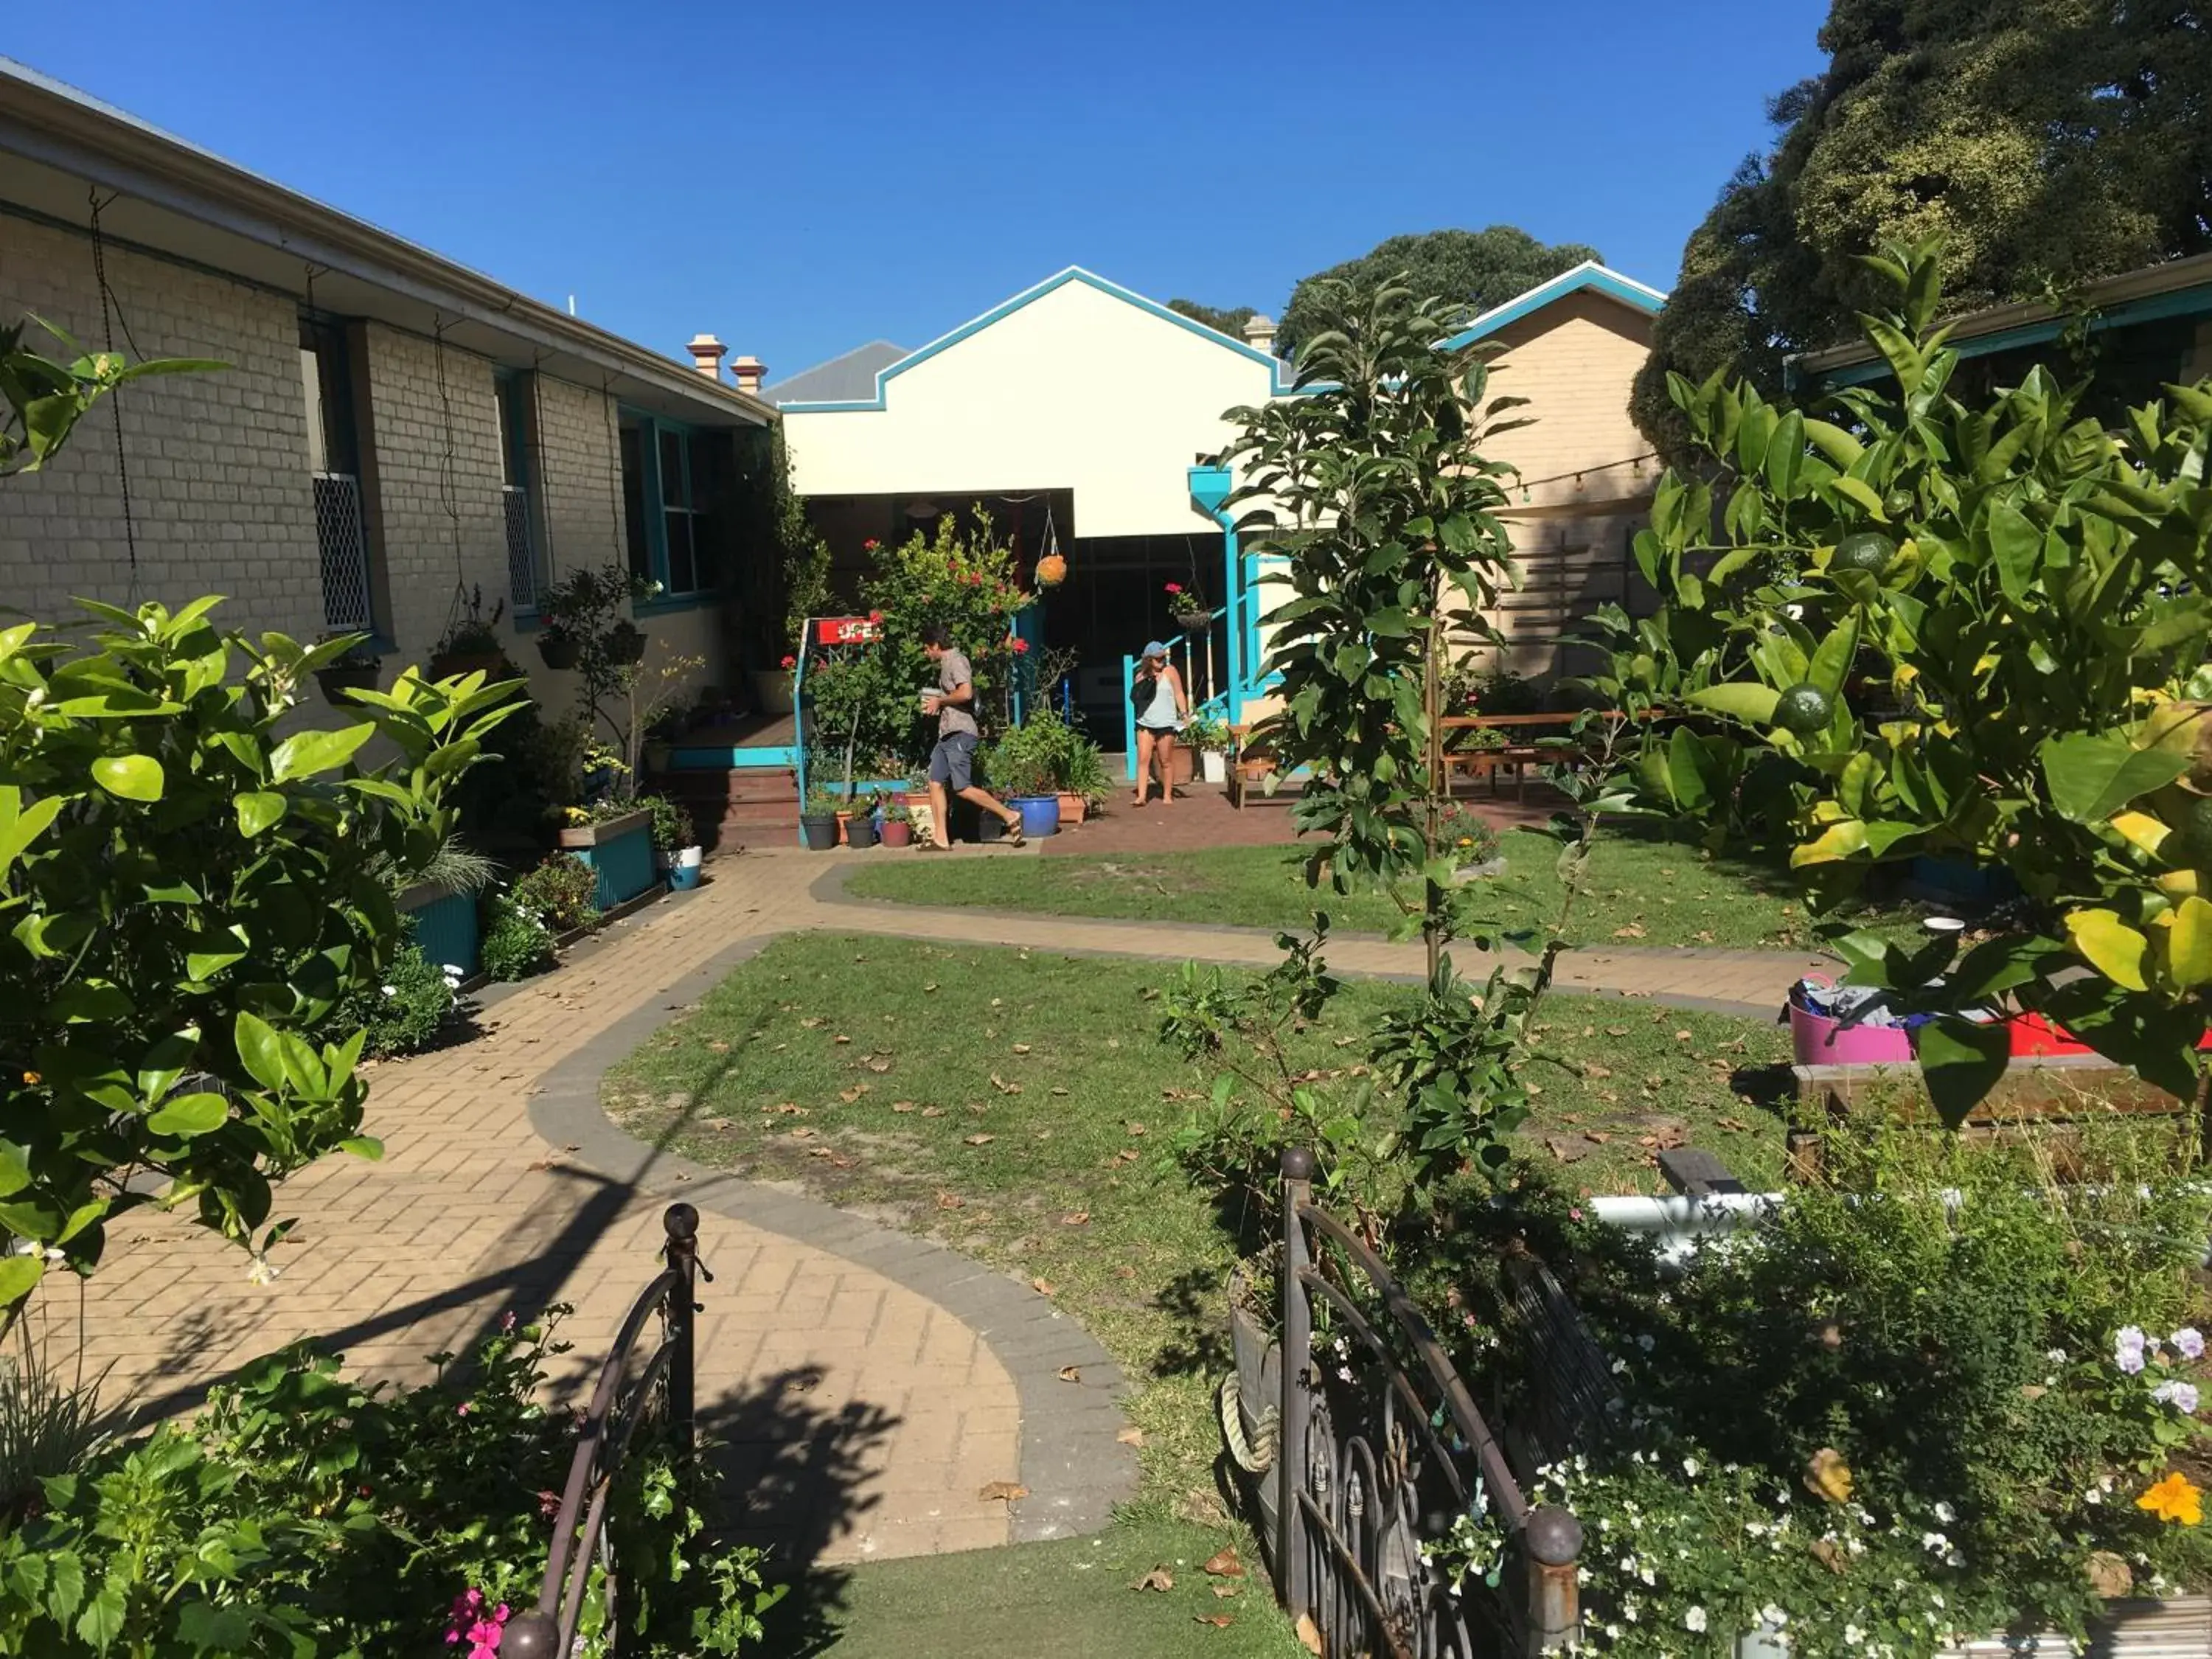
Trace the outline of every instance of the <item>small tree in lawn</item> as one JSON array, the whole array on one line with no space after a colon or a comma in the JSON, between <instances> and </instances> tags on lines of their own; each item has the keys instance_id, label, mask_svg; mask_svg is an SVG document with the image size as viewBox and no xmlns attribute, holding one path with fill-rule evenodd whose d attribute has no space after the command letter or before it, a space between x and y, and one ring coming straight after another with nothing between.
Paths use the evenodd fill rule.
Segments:
<instances>
[{"instance_id":1,"label":"small tree in lawn","mask_svg":"<svg viewBox=\"0 0 2212 1659\"><path fill-rule=\"evenodd\" d=\"M1449 948L1471 920L1441 830L1449 791L1440 726L1455 632L1495 641L1488 614L1510 575L1510 538L1498 517L1513 469L1482 453L1488 439L1523 422L1503 418L1523 400L1488 396L1488 344L1443 349L1454 308L1393 283L1366 289L1332 282L1298 364L1303 396L1231 413L1244 429L1229 453L1249 480L1232 500L1287 508L1295 528L1262 532L1255 550L1285 560L1289 593L1270 609L1282 708L1255 732L1283 768L1309 773L1293 817L1312 848L1305 865L1310 885L1380 884L1405 912L1401 934L1424 939L1428 969L1425 998L1381 1021L1372 1055L1382 1080L1405 1097L1406 1133L1362 1155L1372 1165L1410 1152L1413 1172L1424 1180L1506 1158L1502 1136L1525 1115L1525 1092L1507 1066L1563 943L1554 933L1534 964L1496 968L1479 994L1456 977ZM1217 977L1193 975L1170 1002L1169 1035L1194 1054L1216 1052L1225 1024L1272 1053L1283 1024L1308 1019L1327 988L1313 947L1302 945L1251 999L1224 998ZM1315 1127L1323 1157L1352 1141L1370 1099L1367 1083L1334 1110L1309 1083L1261 1066L1243 1072L1288 1115ZM1575 888L1595 807L1561 831L1569 893ZM1234 1078L1216 1085L1218 1108L1236 1089Z\"/></svg>"},{"instance_id":2,"label":"small tree in lawn","mask_svg":"<svg viewBox=\"0 0 2212 1659\"><path fill-rule=\"evenodd\" d=\"M2007 1062L2007 1030L1957 1017L1961 1009L2005 1004L2039 1011L2172 1092L2203 1102L2210 1078L2195 1047L2212 1013L2212 386L2173 387L2112 433L2077 415L2076 398L2040 370L1973 408L1945 391L1958 359L1933 324L1940 292L1937 249L1924 244L1867 262L1897 297L1893 314L1862 319L1893 380L1836 396L1833 422L1771 403L1740 382L1669 380L1703 464L1695 476L1666 475L1635 556L1666 605L1642 624L1613 611L1600 619L1614 647L1607 689L1628 701L1691 706L1715 718L1648 738L1626 776L1647 802L1710 833L1784 847L1817 901L1850 893L1876 867L1925 853L2008 870L2026 896L1985 941L1963 951L1949 936L1907 950L1867 933L1837 938L1853 980L1942 1017L1919 1028L1916 1048L1933 1099L1954 1122L1993 1085Z\"/></svg>"}]
</instances>

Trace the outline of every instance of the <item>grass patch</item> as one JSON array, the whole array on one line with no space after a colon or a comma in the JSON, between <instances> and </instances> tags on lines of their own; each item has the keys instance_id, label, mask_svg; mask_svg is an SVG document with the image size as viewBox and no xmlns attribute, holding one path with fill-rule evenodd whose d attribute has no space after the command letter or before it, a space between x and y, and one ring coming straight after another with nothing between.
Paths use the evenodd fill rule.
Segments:
<instances>
[{"instance_id":1,"label":"grass patch","mask_svg":"<svg viewBox=\"0 0 2212 1659\"><path fill-rule=\"evenodd\" d=\"M977 907L1097 917L1303 929L1315 907L1325 908L1338 929L1387 933L1401 917L1398 907L1382 891L1313 894L1304 884L1302 849L1281 846L1222 848L1151 855L1056 856L1036 860L881 860L856 872L847 890L854 896L920 904ZM1666 841L1613 836L1601 839L1593 851L1586 886L1567 933L1579 945L1807 949L1820 940L1786 871ZM1556 844L1535 831L1513 830L1501 837L1507 869L1483 881L1482 919L1506 931L1547 927L1559 912ZM1911 930L1921 912L1909 906L1880 906L1852 917L1864 925Z\"/></svg>"},{"instance_id":2,"label":"grass patch","mask_svg":"<svg viewBox=\"0 0 2212 1659\"><path fill-rule=\"evenodd\" d=\"M1188 1185L1162 1146L1208 1081L1157 1042L1157 996L1173 968L888 939L803 934L776 941L625 1060L607 1079L607 1107L632 1132L757 1180L787 1182L1047 1285L1138 1382L1129 1414L1144 1436L1137 1522L1224 1521L1212 1470L1218 1447L1208 1391L1227 1369L1224 1287L1234 1249L1211 1203ZM1787 1050L1774 1026L1626 1000L1558 995L1548 1002L1526 1077L1540 1093L1527 1133L1534 1155L1563 1163L1569 1182L1602 1191L1658 1190L1653 1162L1661 1146L1691 1141L1717 1152L1757 1186L1780 1175L1782 1121L1756 1101ZM1410 989L1373 983L1352 985L1304 1041L1312 1067L1341 1068L1382 1008Z\"/></svg>"},{"instance_id":3,"label":"grass patch","mask_svg":"<svg viewBox=\"0 0 2212 1659\"><path fill-rule=\"evenodd\" d=\"M837 1659L969 1659L975 1655L1050 1655L1054 1659L1180 1659L1187 1654L1219 1659L1304 1653L1277 1607L1261 1562L1249 1548L1239 1548L1245 1577L1209 1579L1200 1568L1231 1536L1222 1530L1173 1521L1145 1520L1117 1525L1092 1538L879 1563L825 1577L835 1581L808 1615L804 1652L833 1651ZM787 1630L811 1597L804 1580L793 1591L794 1608L771 1615L773 1630ZM1158 1567L1173 1583L1164 1591L1131 1588ZM1226 1598L1212 1593L1216 1585L1235 1589Z\"/></svg>"}]
</instances>

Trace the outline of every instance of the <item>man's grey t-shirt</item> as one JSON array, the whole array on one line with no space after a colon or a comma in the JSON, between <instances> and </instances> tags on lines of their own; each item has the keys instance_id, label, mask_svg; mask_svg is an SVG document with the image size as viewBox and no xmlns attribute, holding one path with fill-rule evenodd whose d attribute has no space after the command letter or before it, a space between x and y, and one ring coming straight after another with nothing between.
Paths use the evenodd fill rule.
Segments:
<instances>
[{"instance_id":1,"label":"man's grey t-shirt","mask_svg":"<svg viewBox=\"0 0 2212 1659\"><path fill-rule=\"evenodd\" d=\"M947 693L972 682L972 668L967 657L957 648L947 648L940 658L939 688ZM939 715L940 738L959 733L979 735L979 726L967 706L947 702L941 705Z\"/></svg>"}]
</instances>

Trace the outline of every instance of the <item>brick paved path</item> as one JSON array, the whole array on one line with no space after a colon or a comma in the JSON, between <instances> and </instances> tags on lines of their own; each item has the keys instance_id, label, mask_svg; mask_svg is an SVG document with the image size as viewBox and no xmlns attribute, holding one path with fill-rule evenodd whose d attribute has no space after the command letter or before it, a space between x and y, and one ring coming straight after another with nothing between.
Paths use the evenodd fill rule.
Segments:
<instances>
[{"instance_id":1,"label":"brick paved path","mask_svg":"<svg viewBox=\"0 0 2212 1659\"><path fill-rule=\"evenodd\" d=\"M597 1109L599 1075L769 938L813 927L1054 950L1261 964L1274 958L1267 932L923 909L844 901L836 889L864 853L815 856L777 850L718 861L702 890L617 925L552 975L493 1001L474 1041L376 1069L368 1127L386 1146L380 1164L333 1157L285 1183L278 1214L300 1217L272 1285L249 1285L243 1255L173 1218L143 1212L115 1229L104 1268L83 1291L88 1361L114 1366L106 1395L148 1419L187 1409L241 1363L300 1337L316 1337L366 1376L419 1380L434 1351L465 1351L509 1310L527 1316L551 1301L574 1303L564 1385L597 1365L631 1298L654 1270L661 1208L678 1195L700 1206L702 1255L717 1279L701 1297L699 1393L702 1417L732 1449L735 1488L752 1497L755 1527L790 1559L833 1561L983 1546L1095 1527L1134 1483L1133 1455L1116 1443L1118 1374L1091 1339L1027 1288L947 1252L796 1197L735 1181L626 1139ZM1738 951L1577 952L1567 976L1575 986L1771 1009L1808 959ZM1330 953L1340 973L1417 975L1419 948L1346 938ZM79 1315L76 1289L57 1289L40 1309L62 1336ZM977 1497L994 1480L1020 1480L1033 1495L1012 1507ZM1054 1380L1069 1363L1081 1365L1082 1387ZM991 848L957 856L1029 856Z\"/></svg>"}]
</instances>

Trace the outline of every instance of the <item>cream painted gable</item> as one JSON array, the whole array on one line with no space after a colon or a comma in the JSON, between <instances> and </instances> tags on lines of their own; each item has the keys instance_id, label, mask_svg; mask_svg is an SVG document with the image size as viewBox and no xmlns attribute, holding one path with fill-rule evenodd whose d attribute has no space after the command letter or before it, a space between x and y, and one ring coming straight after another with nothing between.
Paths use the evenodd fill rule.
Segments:
<instances>
[{"instance_id":1,"label":"cream painted gable","mask_svg":"<svg viewBox=\"0 0 2212 1659\"><path fill-rule=\"evenodd\" d=\"M1187 473L1195 457L1224 448L1236 430L1222 416L1231 407L1264 402L1278 392L1273 361L1080 272L1071 272L886 371L878 384L881 408L792 405L783 411L796 490L809 497L873 495L974 496L1067 488L1074 492L1075 534L1086 538L1188 533L1211 527L1189 501Z\"/></svg>"}]
</instances>

